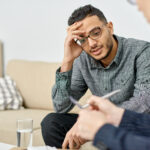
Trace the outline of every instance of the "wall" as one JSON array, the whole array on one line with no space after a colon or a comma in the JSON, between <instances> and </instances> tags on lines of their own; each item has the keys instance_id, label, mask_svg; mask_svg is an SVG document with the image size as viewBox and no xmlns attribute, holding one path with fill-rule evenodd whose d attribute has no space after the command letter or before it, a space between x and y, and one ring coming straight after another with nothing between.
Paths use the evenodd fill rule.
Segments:
<instances>
[{"instance_id":1,"label":"wall","mask_svg":"<svg viewBox=\"0 0 150 150\"><path fill-rule=\"evenodd\" d=\"M63 57L63 45L66 34L67 20L71 13L78 7L89 3L101 9L104 13L108 19L108 21L113 21L115 33L121 36L138 38L145 40L150 40L150 27L141 13L137 11L137 7L131 5L125 0L70 0L0 0L0 39L3 43L4 50L5 54L5 65L7 64L8 60L13 59L39 60L42 61L57 62L61 61Z\"/></svg>"}]
</instances>

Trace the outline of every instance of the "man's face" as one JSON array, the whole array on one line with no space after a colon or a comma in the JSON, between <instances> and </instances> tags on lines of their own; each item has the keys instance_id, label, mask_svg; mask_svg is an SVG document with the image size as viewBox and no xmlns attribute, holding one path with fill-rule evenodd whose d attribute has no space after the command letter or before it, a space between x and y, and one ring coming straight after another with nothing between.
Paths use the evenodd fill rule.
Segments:
<instances>
[{"instance_id":1,"label":"man's face","mask_svg":"<svg viewBox=\"0 0 150 150\"><path fill-rule=\"evenodd\" d=\"M97 34L95 30L95 29L100 28L101 30L101 32L100 37L99 37L95 39L90 38L92 37L88 37L87 42L87 44L83 46L84 51L91 56L97 60L101 60L106 58L107 60L107 57L111 51L113 47L113 40L112 42L113 34L113 28L112 23L105 24L101 21L99 19L97 16L89 16L87 17L81 21L82 25L79 29L85 31L85 34L80 36L86 37L91 34L90 33L94 32L94 34Z\"/></svg>"},{"instance_id":2,"label":"man's face","mask_svg":"<svg viewBox=\"0 0 150 150\"><path fill-rule=\"evenodd\" d=\"M137 0L137 4L140 11L142 11L148 22L150 23L150 0Z\"/></svg>"}]
</instances>

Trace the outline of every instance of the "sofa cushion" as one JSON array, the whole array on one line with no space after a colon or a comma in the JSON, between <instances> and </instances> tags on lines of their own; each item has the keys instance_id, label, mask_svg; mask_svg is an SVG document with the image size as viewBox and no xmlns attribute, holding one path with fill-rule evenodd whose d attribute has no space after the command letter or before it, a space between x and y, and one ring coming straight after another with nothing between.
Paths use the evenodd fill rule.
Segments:
<instances>
[{"instance_id":1,"label":"sofa cushion","mask_svg":"<svg viewBox=\"0 0 150 150\"><path fill-rule=\"evenodd\" d=\"M0 78L0 110L11 109L17 109L21 108L22 104L22 98L19 92L16 87L16 83L8 76L4 77L6 78Z\"/></svg>"},{"instance_id":2,"label":"sofa cushion","mask_svg":"<svg viewBox=\"0 0 150 150\"><path fill-rule=\"evenodd\" d=\"M18 119L22 119L31 118L33 119L33 145L37 146L38 145L44 145L44 144L41 133L41 128L40 124L42 120L50 111L44 110L43 110L26 109L22 110L9 110L1 111L0 114L0 141L6 143L15 145L17 141L16 140L16 123Z\"/></svg>"}]
</instances>

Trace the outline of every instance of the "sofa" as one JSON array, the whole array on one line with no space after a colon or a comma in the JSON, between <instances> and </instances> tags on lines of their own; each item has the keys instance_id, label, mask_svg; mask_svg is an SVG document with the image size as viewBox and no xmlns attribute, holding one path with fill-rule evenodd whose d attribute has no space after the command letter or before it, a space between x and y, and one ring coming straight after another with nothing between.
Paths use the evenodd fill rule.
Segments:
<instances>
[{"instance_id":1,"label":"sofa","mask_svg":"<svg viewBox=\"0 0 150 150\"><path fill-rule=\"evenodd\" d=\"M40 124L43 118L49 113L54 112L51 96L51 91L53 84L54 86L55 78L55 74L56 70L60 65L60 63L36 62L38 61L15 60L10 60L6 66L6 75L8 75L16 82L17 88L19 91L23 99L23 109L15 110L5 110L0 112L0 142L16 145L17 141L16 140L16 121L19 119L33 118L33 146L39 146L44 145L44 142L42 138L41 132L41 128ZM81 98L80 102L84 105L87 99L91 94L89 90L88 90L86 94ZM82 145L81 149L91 150L96 148L92 147L90 142L87 142L89 143ZM75 106L69 113L78 113L79 109ZM1 74L2 76L2 71L3 69L1 68ZM2 61L0 65L2 68Z\"/></svg>"}]
</instances>

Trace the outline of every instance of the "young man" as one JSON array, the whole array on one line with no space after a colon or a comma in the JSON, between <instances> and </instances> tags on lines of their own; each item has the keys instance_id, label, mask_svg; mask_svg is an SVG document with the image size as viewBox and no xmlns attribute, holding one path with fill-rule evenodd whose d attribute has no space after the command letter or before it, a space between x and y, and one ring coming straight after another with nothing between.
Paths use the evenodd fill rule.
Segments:
<instances>
[{"instance_id":1,"label":"young man","mask_svg":"<svg viewBox=\"0 0 150 150\"><path fill-rule=\"evenodd\" d=\"M117 107L109 101L96 96L92 96L89 101L90 107L90 109L81 111L79 115L77 133L78 136L89 140L94 140L93 144L99 148L100 148L101 143L102 143L108 146L106 147L111 150L149 150L150 148L150 115L148 114L140 114L127 110ZM137 0L137 3L139 10L143 11L144 15L148 21L149 23L150 21L150 1L148 0ZM145 99L146 98L148 102L150 100L150 93L149 95L145 95ZM135 4L136 3L132 0L127 0L129 1L133 4ZM150 107L149 103L146 104Z\"/></svg>"},{"instance_id":2,"label":"young man","mask_svg":"<svg viewBox=\"0 0 150 150\"><path fill-rule=\"evenodd\" d=\"M114 103L124 108L140 112L148 112L149 110L145 97L141 97L141 96L145 90L150 88L150 43L133 39L126 39L113 34L113 23L107 21L103 13L98 9L90 5L86 5L74 11L68 21L69 26L67 31L67 35L64 46L64 58L61 67L56 72L56 83L53 88L52 98L55 109L57 113L52 113L46 116L42 122L42 132L45 143L47 145L66 148L67 144L71 148L78 148L88 140L76 136L77 121L78 114L64 114L72 109L74 106L70 100L69 96L71 96L78 100L84 95L88 88L90 89L93 95L102 96L109 92L120 88L123 91L109 99Z\"/></svg>"}]
</instances>

